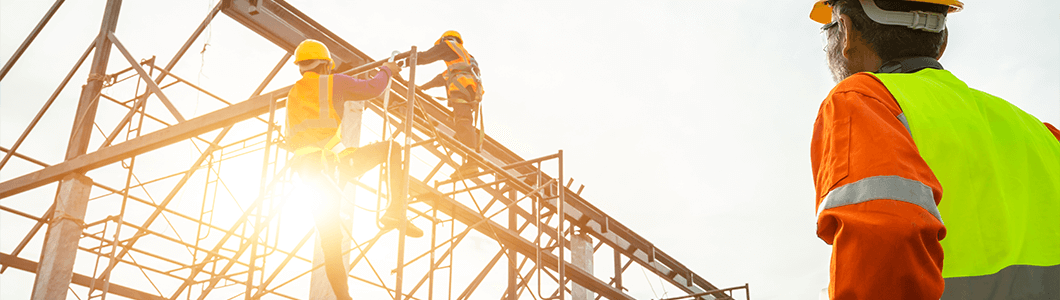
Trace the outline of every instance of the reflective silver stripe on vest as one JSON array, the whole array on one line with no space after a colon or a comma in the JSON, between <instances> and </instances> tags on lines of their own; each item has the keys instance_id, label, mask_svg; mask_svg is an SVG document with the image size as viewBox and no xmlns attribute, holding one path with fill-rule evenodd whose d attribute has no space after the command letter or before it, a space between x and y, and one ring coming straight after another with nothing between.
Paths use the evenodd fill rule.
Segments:
<instances>
[{"instance_id":1,"label":"reflective silver stripe on vest","mask_svg":"<svg viewBox=\"0 0 1060 300\"><path fill-rule=\"evenodd\" d=\"M994 274L979 276L945 278L945 289L941 299L945 300L1010 299L1060 299L1060 265L1047 266L1014 265L1009 266Z\"/></svg>"},{"instance_id":2,"label":"reflective silver stripe on vest","mask_svg":"<svg viewBox=\"0 0 1060 300\"><path fill-rule=\"evenodd\" d=\"M319 119L329 119L329 108L330 104L328 100L329 93L328 92L328 86L330 75L321 75L319 78L319 94L318 92L319 108L320 113L319 115Z\"/></svg>"},{"instance_id":3,"label":"reflective silver stripe on vest","mask_svg":"<svg viewBox=\"0 0 1060 300\"><path fill-rule=\"evenodd\" d=\"M921 182L892 175L863 178L856 182L847 184L837 188L828 193L820 205L817 212L818 216L826 209L861 203L873 200L888 199L905 202L917 205L925 209L942 222L941 216L934 201L932 189Z\"/></svg>"},{"instance_id":4,"label":"reflective silver stripe on vest","mask_svg":"<svg viewBox=\"0 0 1060 300\"><path fill-rule=\"evenodd\" d=\"M899 120L905 127L910 134L911 136L911 130L908 121L906 117L903 111L903 113L899 114L897 117Z\"/></svg>"},{"instance_id":5,"label":"reflective silver stripe on vest","mask_svg":"<svg viewBox=\"0 0 1060 300\"><path fill-rule=\"evenodd\" d=\"M329 112L330 104L328 100L328 86L330 75L321 75L319 78L319 90L318 95L319 113L318 118L312 119L307 119L300 123L295 125L288 126L289 130L296 132L300 132L314 128L334 128L338 127L338 123L334 119L330 118Z\"/></svg>"}]
</instances>

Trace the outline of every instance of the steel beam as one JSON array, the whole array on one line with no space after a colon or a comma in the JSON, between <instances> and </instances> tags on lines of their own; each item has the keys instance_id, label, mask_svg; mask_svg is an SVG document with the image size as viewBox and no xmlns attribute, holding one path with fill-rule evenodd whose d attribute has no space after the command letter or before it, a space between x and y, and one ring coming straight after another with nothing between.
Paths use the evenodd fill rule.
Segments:
<instances>
[{"instance_id":1,"label":"steel beam","mask_svg":"<svg viewBox=\"0 0 1060 300\"><path fill-rule=\"evenodd\" d=\"M91 43L77 62L53 93L13 145L8 152L0 162L0 170L4 167L10 158L18 149L22 143L48 110L60 93L65 87L77 71L94 48L96 43Z\"/></svg>"},{"instance_id":2,"label":"steel beam","mask_svg":"<svg viewBox=\"0 0 1060 300\"><path fill-rule=\"evenodd\" d=\"M65 299L72 274L73 265L76 257L76 246L81 237L83 221L87 206L87 201L92 184L92 180L80 174L73 173L67 175L60 184L60 188L45 238L45 242L41 253L40 264L36 272L32 299Z\"/></svg>"},{"instance_id":3,"label":"steel beam","mask_svg":"<svg viewBox=\"0 0 1060 300\"><path fill-rule=\"evenodd\" d=\"M192 44L207 27L219 11L222 4L218 2L204 20L183 45L179 51L175 54L173 59L169 62L162 73L154 80L155 84L160 84L167 75L168 73L182 57L190 47ZM117 132L127 124L132 116L137 111L135 108L131 108L129 112L118 124L102 145L102 147L109 146L113 140L113 138L117 136ZM151 91L149 90L142 96L144 100L151 95ZM138 104L133 106L143 105L138 100Z\"/></svg>"},{"instance_id":4,"label":"steel beam","mask_svg":"<svg viewBox=\"0 0 1060 300\"><path fill-rule=\"evenodd\" d=\"M92 180L84 176L83 172L65 174L59 185L54 204L54 209L41 253L40 265L35 277L31 299L35 300L58 299L65 299L68 291L75 261L78 242L81 236L83 223L92 184ZM121 0L108 0L101 24L99 34L96 39L95 51L88 82L82 89L75 119L65 157L67 161L86 153L91 136L100 92L103 84L102 75L106 73L111 45L104 35L113 31L116 27L121 4Z\"/></svg>"},{"instance_id":5,"label":"steel beam","mask_svg":"<svg viewBox=\"0 0 1060 300\"><path fill-rule=\"evenodd\" d=\"M150 90L158 96L160 100L180 124L186 121L183 117L168 98L162 93L161 89L150 77L147 73L135 60L131 54L127 51L113 32L108 32L107 37L109 40L119 51L136 71L147 85Z\"/></svg>"},{"instance_id":6,"label":"steel beam","mask_svg":"<svg viewBox=\"0 0 1060 300\"><path fill-rule=\"evenodd\" d=\"M0 70L0 80L2 80L24 52L48 22L65 0L57 0L29 35Z\"/></svg>"},{"instance_id":7,"label":"steel beam","mask_svg":"<svg viewBox=\"0 0 1060 300\"><path fill-rule=\"evenodd\" d=\"M112 283L109 288L109 293L133 299L152 300L166 300L166 298L146 293L135 289ZM11 267L28 272L36 272L39 264L35 262L12 255L4 253L0 253L0 263L5 267ZM72 273L71 283L86 287L90 287L94 285L102 285L105 283L101 280L97 280L91 277L76 273Z\"/></svg>"},{"instance_id":8,"label":"steel beam","mask_svg":"<svg viewBox=\"0 0 1060 300\"><path fill-rule=\"evenodd\" d=\"M276 102L277 107L285 106L285 101L278 101L286 98L291 86L287 86L233 105L169 127L87 154L79 156L73 159L0 183L0 199L5 198L56 181L66 174L74 172L86 172L128 158L215 130L264 113L268 112L270 102Z\"/></svg>"}]
</instances>

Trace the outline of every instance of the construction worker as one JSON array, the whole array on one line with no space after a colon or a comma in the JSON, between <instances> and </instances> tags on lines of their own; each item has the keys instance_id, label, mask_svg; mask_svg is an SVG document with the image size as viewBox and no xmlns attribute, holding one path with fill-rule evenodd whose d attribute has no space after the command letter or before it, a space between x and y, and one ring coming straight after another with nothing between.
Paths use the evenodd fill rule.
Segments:
<instances>
[{"instance_id":1,"label":"construction worker","mask_svg":"<svg viewBox=\"0 0 1060 300\"><path fill-rule=\"evenodd\" d=\"M435 42L434 46L426 51L418 53L417 65L429 64L442 59L447 66L446 70L418 88L424 90L442 86L446 87L448 106L452 107L455 127L455 138L469 148L477 150L479 141L473 124L483 93L479 67L474 57L467 52L463 45L462 36L456 31L450 30L443 33L441 37ZM477 172L478 166L473 162L465 158L465 163L460 166L456 172L458 174L467 174Z\"/></svg>"},{"instance_id":2,"label":"construction worker","mask_svg":"<svg viewBox=\"0 0 1060 300\"><path fill-rule=\"evenodd\" d=\"M837 84L822 103L814 127L810 156L816 189L817 236L832 246L829 295L833 299L1060 299L1060 131L998 97L970 88L938 63L947 43L946 17L964 6L957 0L816 0L810 18L823 24L829 66Z\"/></svg>"},{"instance_id":3,"label":"construction worker","mask_svg":"<svg viewBox=\"0 0 1060 300\"><path fill-rule=\"evenodd\" d=\"M384 63L375 76L368 80L361 80L342 74L331 74L334 63L326 46L319 41L308 39L299 44L295 51L295 62L303 77L292 86L287 99L287 124L286 143L296 154L291 163L300 180L315 189L322 197L322 207L317 208L314 216L324 256L326 273L337 299L351 299L348 294L347 275L342 259L342 233L339 214L341 187L347 180L361 175L383 162L387 162L390 205L380 220L384 230L393 229L406 222L406 236L419 237L424 233L408 221L401 207L405 198L402 174L401 146L393 142L379 142L360 147L349 147L337 154L331 150L339 141L338 130L345 101L364 101L375 97L384 92L390 77L395 76L400 70L397 64L390 62ZM341 174L340 180L334 180L336 172Z\"/></svg>"}]
</instances>

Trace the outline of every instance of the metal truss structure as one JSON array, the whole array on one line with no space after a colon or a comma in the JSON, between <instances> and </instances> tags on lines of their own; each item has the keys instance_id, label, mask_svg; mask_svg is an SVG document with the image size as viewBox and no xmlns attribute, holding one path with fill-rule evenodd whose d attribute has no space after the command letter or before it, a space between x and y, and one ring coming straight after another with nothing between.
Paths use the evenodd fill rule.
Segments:
<instances>
[{"instance_id":1,"label":"metal truss structure","mask_svg":"<svg viewBox=\"0 0 1060 300\"><path fill-rule=\"evenodd\" d=\"M24 230L2 229L5 238L22 237L17 246L0 248L3 277L14 269L35 274L32 299L104 299L108 297L138 299L325 299L329 288L310 287L314 266L313 249L315 230L306 216L306 192L298 190L286 162L293 155L283 148L283 109L290 86L264 91L302 39L311 38L327 44L342 73L364 77L380 64L282 0L224 0L211 10L167 65L159 66L153 58L137 60L114 32L122 0L108 0L99 34L13 145L5 145L0 169L18 164L22 175L0 182L0 215L23 223ZM347 250L351 293L358 299L627 299L648 298L657 285L681 296L669 299L733 299L735 289L740 299L749 299L748 286L720 289L581 197L563 173L563 151L528 160L486 135L480 149L469 149L452 138L451 112L401 79L393 79L387 103L380 99L368 100L362 130L377 139L398 141L405 150L410 216L428 235L417 240L375 227L384 194L382 174L369 174L346 187L345 232L351 241ZM224 14L287 52L247 100L227 101L171 71L215 17ZM77 113L64 161L46 163L19 149L91 53L88 81L81 89ZM219 108L187 118L174 104L181 90L208 96ZM2 80L64 1L58 0L0 71ZM464 159L478 162L483 171L454 179L448 177ZM95 112L104 106L125 113L121 119L98 120ZM172 163L172 152L187 154L189 148L196 159L189 163ZM410 60L410 81L416 77L414 48L396 58ZM113 50L115 60L127 62L127 67L116 72L106 70ZM31 209L42 202L42 196L55 198L47 210ZM146 107L162 104L163 114L153 113ZM57 185L56 193L42 190ZM132 90L130 99L118 96ZM93 134L104 138L90 143Z\"/></svg>"}]
</instances>

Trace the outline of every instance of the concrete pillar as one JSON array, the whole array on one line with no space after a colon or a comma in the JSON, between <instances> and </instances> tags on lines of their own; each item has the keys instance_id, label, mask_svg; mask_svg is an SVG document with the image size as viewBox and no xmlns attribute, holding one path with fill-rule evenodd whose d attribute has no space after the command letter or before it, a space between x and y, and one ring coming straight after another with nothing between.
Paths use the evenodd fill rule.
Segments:
<instances>
[{"instance_id":1,"label":"concrete pillar","mask_svg":"<svg viewBox=\"0 0 1060 300\"><path fill-rule=\"evenodd\" d=\"M309 300L337 300L323 266L324 258L320 242L318 238L314 244L313 265L315 268L311 273L311 283ZM359 141L364 105L364 101L349 101L344 104L343 119L340 129L342 132L342 146L355 147L359 145ZM349 187L343 189L343 203L341 210L352 217L354 210L354 206L349 204L354 200L355 194L355 188ZM352 247L351 241L344 231L343 233L342 248L344 251ZM350 259L350 254L343 255L343 264L348 266ZM342 224L348 227L353 224Z\"/></svg>"},{"instance_id":2,"label":"concrete pillar","mask_svg":"<svg viewBox=\"0 0 1060 300\"><path fill-rule=\"evenodd\" d=\"M571 254L572 264L576 267L591 275L592 275L594 267L593 264L593 243L592 238L586 233L580 232L573 235L571 239ZM573 282L572 287L571 300L594 300L595 296L592 291Z\"/></svg>"},{"instance_id":3,"label":"concrete pillar","mask_svg":"<svg viewBox=\"0 0 1060 300\"><path fill-rule=\"evenodd\" d=\"M81 236L92 180L85 176L74 173L66 176L61 182L54 209L50 220L43 247L31 299L37 300L52 299L66 299L67 292L71 282L73 265L75 261L77 246Z\"/></svg>"}]
</instances>

